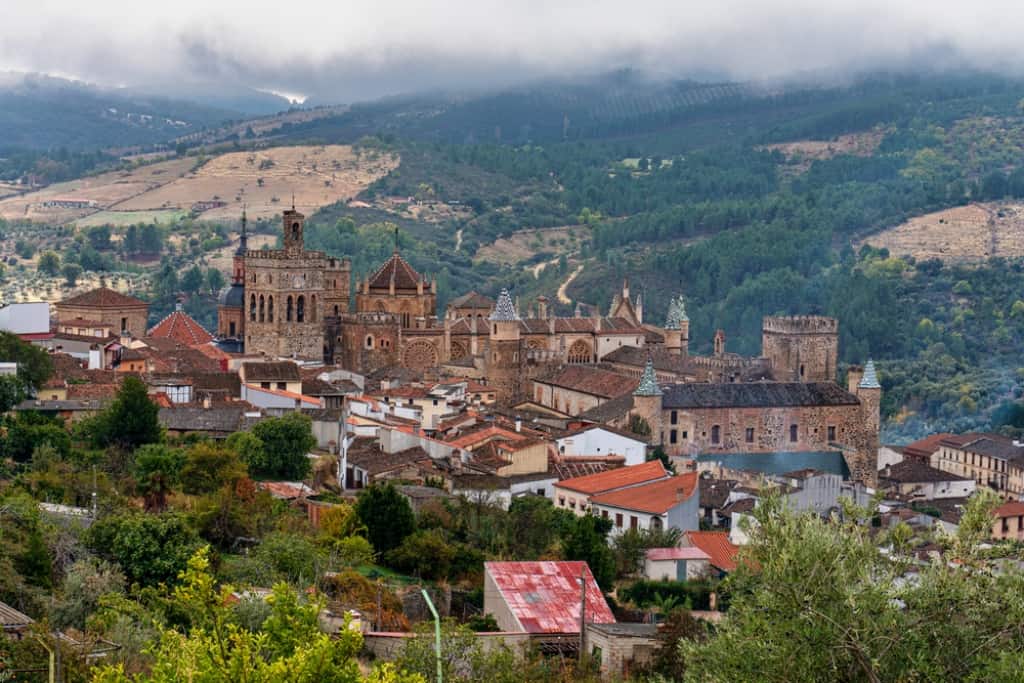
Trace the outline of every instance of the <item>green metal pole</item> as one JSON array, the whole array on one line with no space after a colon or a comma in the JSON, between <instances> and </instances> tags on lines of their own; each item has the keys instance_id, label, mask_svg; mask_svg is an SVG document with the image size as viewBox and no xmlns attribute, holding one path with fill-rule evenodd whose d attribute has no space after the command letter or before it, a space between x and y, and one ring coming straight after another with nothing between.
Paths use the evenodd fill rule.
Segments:
<instances>
[{"instance_id":1,"label":"green metal pole","mask_svg":"<svg viewBox=\"0 0 1024 683\"><path fill-rule=\"evenodd\" d=\"M439 616L433 603L429 595L425 589L420 590L433 617L435 626L435 648L437 679L437 683L443 683L443 679L441 653L441 632Z\"/></svg>"}]
</instances>

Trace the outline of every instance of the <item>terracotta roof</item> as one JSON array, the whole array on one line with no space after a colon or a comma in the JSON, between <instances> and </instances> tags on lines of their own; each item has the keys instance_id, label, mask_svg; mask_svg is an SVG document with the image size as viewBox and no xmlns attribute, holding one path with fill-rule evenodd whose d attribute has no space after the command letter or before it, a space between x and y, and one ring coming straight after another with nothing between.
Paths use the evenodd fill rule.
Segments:
<instances>
[{"instance_id":1,"label":"terracotta roof","mask_svg":"<svg viewBox=\"0 0 1024 683\"><path fill-rule=\"evenodd\" d=\"M832 382L816 383L777 383L673 384L663 387L663 407L692 409L711 408L832 406L860 404L857 397Z\"/></svg>"},{"instance_id":2,"label":"terracotta roof","mask_svg":"<svg viewBox=\"0 0 1024 683\"><path fill-rule=\"evenodd\" d=\"M1009 461L1019 461L1024 460L1024 447L1018 446L1011 440L995 434L985 434L964 444L960 448L969 453L975 453Z\"/></svg>"},{"instance_id":3,"label":"terracotta roof","mask_svg":"<svg viewBox=\"0 0 1024 683\"><path fill-rule=\"evenodd\" d=\"M146 302L131 296L125 295L111 289L101 287L63 300L55 304L58 308L62 306L86 306L94 308L120 308L149 306Z\"/></svg>"},{"instance_id":4,"label":"terracotta roof","mask_svg":"<svg viewBox=\"0 0 1024 683\"><path fill-rule=\"evenodd\" d=\"M514 432L514 429L508 429L498 425L490 424L484 426L467 432L447 441L448 444L454 447L462 449L470 449L475 445L490 439L501 438L516 441L528 438L521 433Z\"/></svg>"},{"instance_id":5,"label":"terracotta roof","mask_svg":"<svg viewBox=\"0 0 1024 683\"><path fill-rule=\"evenodd\" d=\"M213 336L186 313L180 310L175 310L156 325L149 332L147 336L161 338L169 338L189 346L199 346L213 341Z\"/></svg>"},{"instance_id":6,"label":"terracotta roof","mask_svg":"<svg viewBox=\"0 0 1024 683\"><path fill-rule=\"evenodd\" d=\"M690 498L697 489L698 472L691 472L665 479L605 493L591 497L591 504L604 505L623 509L640 511L655 514L664 514L684 500Z\"/></svg>"},{"instance_id":7,"label":"terracotta roof","mask_svg":"<svg viewBox=\"0 0 1024 683\"><path fill-rule=\"evenodd\" d=\"M939 449L942 441L955 435L948 433L940 433L931 435L907 445L902 448L904 456L927 461L933 453Z\"/></svg>"},{"instance_id":8,"label":"terracotta roof","mask_svg":"<svg viewBox=\"0 0 1024 683\"><path fill-rule=\"evenodd\" d=\"M611 371L583 365L570 365L546 378L533 381L564 388L604 398L615 398L631 392L638 386L638 379Z\"/></svg>"},{"instance_id":9,"label":"terracotta roof","mask_svg":"<svg viewBox=\"0 0 1024 683\"><path fill-rule=\"evenodd\" d=\"M641 484L665 478L669 474L665 469L660 460L653 460L640 464L616 469L576 478L559 481L557 487L592 495Z\"/></svg>"},{"instance_id":10,"label":"terracotta roof","mask_svg":"<svg viewBox=\"0 0 1024 683\"><path fill-rule=\"evenodd\" d=\"M646 559L653 561L676 560L710 560L708 554L696 547L672 547L668 548L651 548L646 551Z\"/></svg>"},{"instance_id":11,"label":"terracotta roof","mask_svg":"<svg viewBox=\"0 0 1024 683\"><path fill-rule=\"evenodd\" d=\"M482 318L459 318L451 324L451 334L474 334L485 335L489 334L489 326L488 321Z\"/></svg>"},{"instance_id":12,"label":"terracotta roof","mask_svg":"<svg viewBox=\"0 0 1024 683\"><path fill-rule=\"evenodd\" d=\"M72 383L67 386L67 391L66 395L68 400L83 399L98 399L113 398L118 392L120 385L116 383L94 384L80 384Z\"/></svg>"},{"instance_id":13,"label":"terracotta roof","mask_svg":"<svg viewBox=\"0 0 1024 683\"><path fill-rule=\"evenodd\" d=\"M475 291L471 291L450 301L448 305L453 308L463 308L486 309L489 311L494 306L495 302L490 298Z\"/></svg>"},{"instance_id":14,"label":"terracotta roof","mask_svg":"<svg viewBox=\"0 0 1024 683\"><path fill-rule=\"evenodd\" d=\"M690 546L699 548L708 555L713 566L724 571L733 571L736 567L736 556L739 551L739 546L731 543L727 532L701 531L689 531L684 533L684 537Z\"/></svg>"},{"instance_id":15,"label":"terracotta roof","mask_svg":"<svg viewBox=\"0 0 1024 683\"><path fill-rule=\"evenodd\" d=\"M393 277L396 289L417 290L417 285L422 279L419 273L395 251L389 259L382 264L374 274L368 279L369 287L377 289L389 289Z\"/></svg>"},{"instance_id":16,"label":"terracotta roof","mask_svg":"<svg viewBox=\"0 0 1024 683\"><path fill-rule=\"evenodd\" d=\"M999 506L994 512L995 516L1000 518L1007 517L1011 517L1024 515L1024 502L1020 501L1010 501Z\"/></svg>"},{"instance_id":17,"label":"terracotta roof","mask_svg":"<svg viewBox=\"0 0 1024 683\"><path fill-rule=\"evenodd\" d=\"M348 463L365 471L372 477L380 474L426 460L430 460L430 456L425 450L418 446L393 453L385 453L373 444L373 439L366 443L362 443L358 449L350 448L348 454Z\"/></svg>"},{"instance_id":18,"label":"terracotta roof","mask_svg":"<svg viewBox=\"0 0 1024 683\"><path fill-rule=\"evenodd\" d=\"M585 583L586 621L601 624L610 624L616 621L587 564L581 561L538 561L534 562L485 562L485 572L493 581L501 597L524 631L531 633L580 633L581 588L579 582L581 575Z\"/></svg>"},{"instance_id":19,"label":"terracotta roof","mask_svg":"<svg viewBox=\"0 0 1024 683\"><path fill-rule=\"evenodd\" d=\"M290 361L272 361L270 362L243 362L241 375L247 383L267 381L301 382L301 377L297 363Z\"/></svg>"}]
</instances>

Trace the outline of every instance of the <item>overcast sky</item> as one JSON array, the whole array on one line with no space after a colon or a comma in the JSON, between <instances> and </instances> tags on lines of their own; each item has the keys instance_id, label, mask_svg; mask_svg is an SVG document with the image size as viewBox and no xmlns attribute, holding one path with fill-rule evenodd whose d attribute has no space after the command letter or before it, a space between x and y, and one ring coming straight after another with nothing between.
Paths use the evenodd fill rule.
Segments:
<instances>
[{"instance_id":1,"label":"overcast sky","mask_svg":"<svg viewBox=\"0 0 1024 683\"><path fill-rule=\"evenodd\" d=\"M425 88L497 85L534 77L598 72L627 66L677 77L708 75L747 79L925 64L943 66L953 64L1020 70L1024 62L1024 1L846 0L840 2L792 0L449 0L443 3L426 0L280 0L269 4L260 0L96 0L90 1L2 0L0 14L0 68L68 75L108 85L214 81L300 94L317 93L342 102Z\"/></svg>"}]
</instances>

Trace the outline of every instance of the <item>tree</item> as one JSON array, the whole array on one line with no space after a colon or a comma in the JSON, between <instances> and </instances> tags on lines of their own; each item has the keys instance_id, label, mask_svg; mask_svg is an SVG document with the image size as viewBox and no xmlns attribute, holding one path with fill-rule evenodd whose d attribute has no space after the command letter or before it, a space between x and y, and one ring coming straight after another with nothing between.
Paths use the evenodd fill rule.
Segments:
<instances>
[{"instance_id":1,"label":"tree","mask_svg":"<svg viewBox=\"0 0 1024 683\"><path fill-rule=\"evenodd\" d=\"M929 680L1009 681L1007 660L1024 661L1024 639L1019 626L1024 622L1024 572L1006 565L998 570L983 558L979 529L991 529L990 501L985 497L972 498L966 506L967 529L959 532L950 548L949 560L919 566L914 579L905 582L906 571L916 563L909 553L880 554L865 524L859 522L872 512L849 508L840 519L823 520L813 513L797 514L786 510L779 496L766 496L753 514L758 523L750 529L751 543L743 548L743 561L729 579L731 600L728 615L705 643L682 640L680 648L687 667L687 680L890 681Z\"/></svg>"},{"instance_id":2,"label":"tree","mask_svg":"<svg viewBox=\"0 0 1024 683\"><path fill-rule=\"evenodd\" d=\"M376 484L359 492L356 505L356 511L367 529L367 536L377 553L384 553L399 546L405 538L415 530L415 518L411 507L404 496L389 483L384 485Z\"/></svg>"},{"instance_id":3,"label":"tree","mask_svg":"<svg viewBox=\"0 0 1024 683\"><path fill-rule=\"evenodd\" d=\"M118 564L130 582L139 582L143 586L155 586L160 583L172 584L185 569L189 559L199 546L200 540L184 516L172 513L151 514L139 513L128 513L101 517L92 524L86 535L86 544L99 557Z\"/></svg>"},{"instance_id":4,"label":"tree","mask_svg":"<svg viewBox=\"0 0 1024 683\"><path fill-rule=\"evenodd\" d=\"M129 375L123 381L116 397L110 407L98 416L96 436L101 446L112 445L128 450L133 450L143 444L158 442L163 434L158 419L159 407L149 399L146 385L137 377Z\"/></svg>"},{"instance_id":5,"label":"tree","mask_svg":"<svg viewBox=\"0 0 1024 683\"><path fill-rule=\"evenodd\" d=\"M362 676L356 657L362 646L361 634L346 628L333 637L320 631L318 618L323 603L316 598L302 601L286 584L276 584L269 599L270 613L262 623L258 632L252 632L237 623L229 605L232 588L226 585L218 589L210 570L208 552L204 547L191 557L169 601L175 609L189 617L186 630L164 629L152 649L154 660L149 672L128 676L122 666L105 666L94 675L94 683L173 683L184 680L212 683L273 683L279 681L294 683L425 683L422 677L403 674L384 664L367 676Z\"/></svg>"},{"instance_id":6,"label":"tree","mask_svg":"<svg viewBox=\"0 0 1024 683\"><path fill-rule=\"evenodd\" d=\"M145 506L147 511L161 512L165 510L167 495L179 484L184 458L181 451L159 444L149 444L140 447L135 454L134 474L137 489L145 498Z\"/></svg>"},{"instance_id":7,"label":"tree","mask_svg":"<svg viewBox=\"0 0 1024 683\"><path fill-rule=\"evenodd\" d=\"M655 652L650 667L651 672L669 681L682 681L686 671L686 661L683 657L680 645L683 641L700 642L706 638L707 630L703 624L692 616L688 609L677 609L670 612L662 623L657 636L662 643Z\"/></svg>"},{"instance_id":8,"label":"tree","mask_svg":"<svg viewBox=\"0 0 1024 683\"><path fill-rule=\"evenodd\" d=\"M17 376L5 375L0 377L0 414L6 413L19 403L25 399L26 395L24 384Z\"/></svg>"},{"instance_id":9,"label":"tree","mask_svg":"<svg viewBox=\"0 0 1024 683\"><path fill-rule=\"evenodd\" d=\"M384 556L385 563L389 566L409 574L431 580L447 578L455 557L456 549L446 539L439 529L416 531L404 538L399 546L387 552Z\"/></svg>"},{"instance_id":10,"label":"tree","mask_svg":"<svg viewBox=\"0 0 1024 683\"><path fill-rule=\"evenodd\" d=\"M97 251L106 251L112 249L111 238L111 231L110 226L105 225L101 225L90 228L87 233L87 238L91 247Z\"/></svg>"},{"instance_id":11,"label":"tree","mask_svg":"<svg viewBox=\"0 0 1024 683\"><path fill-rule=\"evenodd\" d=\"M43 384L53 374L53 362L46 350L41 347L33 345L20 339L17 335L7 331L0 331L0 357L7 361L18 363L17 376L22 382L25 390L32 393L39 389Z\"/></svg>"},{"instance_id":12,"label":"tree","mask_svg":"<svg viewBox=\"0 0 1024 683\"><path fill-rule=\"evenodd\" d=\"M61 271L65 279L65 283L67 287L75 287L83 271L82 267L77 264L71 263L66 263L63 267Z\"/></svg>"},{"instance_id":13,"label":"tree","mask_svg":"<svg viewBox=\"0 0 1024 683\"><path fill-rule=\"evenodd\" d=\"M649 548L669 548L677 546L682 531L674 528L669 529L628 529L617 535L612 542L618 576L623 577L635 576L642 570L646 552Z\"/></svg>"},{"instance_id":14,"label":"tree","mask_svg":"<svg viewBox=\"0 0 1024 683\"><path fill-rule=\"evenodd\" d=\"M506 530L506 543L508 556L523 560L534 560L544 556L550 556L563 528L568 525L575 524L575 517L570 511L556 509L551 500L537 496L523 496L512 499L508 510Z\"/></svg>"},{"instance_id":15,"label":"tree","mask_svg":"<svg viewBox=\"0 0 1024 683\"><path fill-rule=\"evenodd\" d=\"M37 265L37 270L41 273L48 276L53 277L57 276L60 271L60 259L59 255L52 251L47 251L40 255Z\"/></svg>"},{"instance_id":16,"label":"tree","mask_svg":"<svg viewBox=\"0 0 1024 683\"><path fill-rule=\"evenodd\" d=\"M563 533L563 557L567 560L585 561L602 591L610 591L614 583L616 572L615 559L607 540L607 535L611 528L611 521L591 514L587 514L577 518Z\"/></svg>"},{"instance_id":17,"label":"tree","mask_svg":"<svg viewBox=\"0 0 1024 683\"><path fill-rule=\"evenodd\" d=\"M125 589L125 577L118 567L101 560L86 559L75 562L65 574L60 593L51 611L51 617L58 628L75 628L84 631L87 618L96 611L103 596L111 594L122 594Z\"/></svg>"},{"instance_id":18,"label":"tree","mask_svg":"<svg viewBox=\"0 0 1024 683\"><path fill-rule=\"evenodd\" d=\"M225 280L222 272L218 268L212 267L207 269L206 274L206 286L211 293L212 294L217 294L225 285Z\"/></svg>"},{"instance_id":19,"label":"tree","mask_svg":"<svg viewBox=\"0 0 1024 683\"><path fill-rule=\"evenodd\" d=\"M301 480L308 476L311 466L307 455L316 445L316 439L312 432L312 422L310 417L297 412L292 412L282 417L263 420L257 423L252 430L253 435L262 442L262 447L257 457L247 463L251 475L257 477L281 478L292 480Z\"/></svg>"},{"instance_id":20,"label":"tree","mask_svg":"<svg viewBox=\"0 0 1024 683\"><path fill-rule=\"evenodd\" d=\"M138 253L140 249L140 240L139 229L137 225L131 224L126 231L122 243L123 250L126 256Z\"/></svg>"},{"instance_id":21,"label":"tree","mask_svg":"<svg viewBox=\"0 0 1024 683\"><path fill-rule=\"evenodd\" d=\"M231 485L246 476L246 468L235 451L228 447L206 442L201 442L189 448L186 453L180 474L180 479L183 491L189 494L204 494L214 492L226 485Z\"/></svg>"},{"instance_id":22,"label":"tree","mask_svg":"<svg viewBox=\"0 0 1024 683\"><path fill-rule=\"evenodd\" d=\"M153 224L147 224L142 227L139 239L139 248L142 253L151 254L159 254L162 248L163 237L158 227Z\"/></svg>"},{"instance_id":23,"label":"tree","mask_svg":"<svg viewBox=\"0 0 1024 683\"><path fill-rule=\"evenodd\" d=\"M67 457L71 450L71 439L60 420L31 411L20 411L12 418L6 418L6 437L0 440L0 454L19 462L27 462L37 447L50 446L61 457Z\"/></svg>"},{"instance_id":24,"label":"tree","mask_svg":"<svg viewBox=\"0 0 1024 683\"><path fill-rule=\"evenodd\" d=\"M198 265L194 265L191 269L189 269L181 279L180 285L181 289L187 293L193 294L198 292L203 286L205 279L202 271Z\"/></svg>"}]
</instances>

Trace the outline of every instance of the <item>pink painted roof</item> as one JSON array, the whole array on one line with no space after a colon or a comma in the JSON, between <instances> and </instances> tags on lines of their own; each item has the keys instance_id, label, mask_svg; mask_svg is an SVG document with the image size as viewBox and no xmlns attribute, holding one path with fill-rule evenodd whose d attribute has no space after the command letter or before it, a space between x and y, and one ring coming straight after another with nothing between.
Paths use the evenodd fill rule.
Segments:
<instances>
[{"instance_id":1,"label":"pink painted roof","mask_svg":"<svg viewBox=\"0 0 1024 683\"><path fill-rule=\"evenodd\" d=\"M646 555L647 559L652 561L675 560L710 560L710 556L699 548L695 547L672 547L670 548L652 548L647 550Z\"/></svg>"},{"instance_id":2,"label":"pink painted roof","mask_svg":"<svg viewBox=\"0 0 1024 683\"><path fill-rule=\"evenodd\" d=\"M582 574L586 582L586 622L604 624L615 623L615 619L587 564L581 561L534 561L530 562L485 562L485 572L492 578L502 597L520 623L523 631L531 633L579 633L581 596L579 579Z\"/></svg>"}]
</instances>

